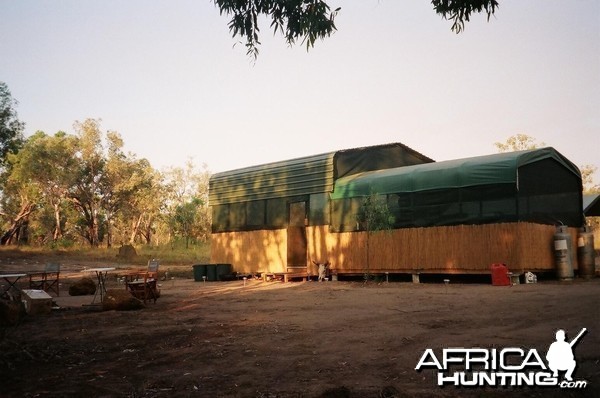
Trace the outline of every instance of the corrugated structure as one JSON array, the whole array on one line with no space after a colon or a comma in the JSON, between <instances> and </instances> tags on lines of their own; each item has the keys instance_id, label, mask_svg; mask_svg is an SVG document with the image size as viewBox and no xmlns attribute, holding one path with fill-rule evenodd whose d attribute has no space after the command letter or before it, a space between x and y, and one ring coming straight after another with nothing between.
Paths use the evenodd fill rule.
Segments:
<instances>
[{"instance_id":1,"label":"corrugated structure","mask_svg":"<svg viewBox=\"0 0 600 398\"><path fill-rule=\"evenodd\" d=\"M570 226L573 234L582 223L581 177L578 168L552 148L434 163L431 159L401 144L391 144L334 152L214 174L210 182L210 202L213 212L211 262L231 263L238 272L284 272L290 267L307 267L311 272L311 261L329 261L339 273L354 274L364 272L367 262L371 272L489 273L491 263L506 262L510 268L535 271L553 269L551 245L554 225L560 222ZM357 213L365 196L373 192L384 198L396 221L392 231L369 234L369 253L365 250L367 235L357 221Z\"/></svg>"},{"instance_id":2,"label":"corrugated structure","mask_svg":"<svg viewBox=\"0 0 600 398\"><path fill-rule=\"evenodd\" d=\"M434 161L402 144L395 143L384 145L344 150L261 165L216 174L211 177L209 185L209 202L213 212L213 232L236 231L281 228L289 224L289 203L309 201L311 206L306 206L311 223L319 225L328 223L329 195L333 190L336 179L359 173L388 168L432 162Z\"/></svg>"},{"instance_id":3,"label":"corrugated structure","mask_svg":"<svg viewBox=\"0 0 600 398\"><path fill-rule=\"evenodd\" d=\"M319 193L332 191L334 182L334 160L335 152L257 166L216 174L210 179L209 202L213 206L235 203Z\"/></svg>"}]
</instances>

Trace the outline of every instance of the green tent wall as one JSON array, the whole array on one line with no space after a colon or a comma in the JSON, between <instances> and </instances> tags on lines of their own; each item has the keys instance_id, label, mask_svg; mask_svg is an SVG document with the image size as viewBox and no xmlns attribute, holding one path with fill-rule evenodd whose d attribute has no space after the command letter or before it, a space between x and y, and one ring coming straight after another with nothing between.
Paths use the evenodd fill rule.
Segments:
<instances>
[{"instance_id":1,"label":"green tent wall","mask_svg":"<svg viewBox=\"0 0 600 398\"><path fill-rule=\"evenodd\" d=\"M330 225L330 232L359 231L356 216L363 198L371 193L383 194L395 219L396 228L525 221L553 225L562 224L579 228L583 223L581 174L577 167L552 147L437 162L399 143L376 146L351 149L261 165L215 174L210 179L209 199L213 215L212 232L244 231L287 228L290 203L302 201L307 203L307 225Z\"/></svg>"},{"instance_id":2,"label":"green tent wall","mask_svg":"<svg viewBox=\"0 0 600 398\"><path fill-rule=\"evenodd\" d=\"M397 228L524 221L546 224L562 224L577 227L583 224L581 175L577 167L553 148L542 148L533 150L505 153L381 170L360 173L338 179L331 194L332 204L331 227L337 231L357 230L356 212L363 198L372 193L385 196L390 210L395 217Z\"/></svg>"},{"instance_id":3,"label":"green tent wall","mask_svg":"<svg viewBox=\"0 0 600 398\"><path fill-rule=\"evenodd\" d=\"M325 225L329 223L329 194L333 191L334 183L338 178L368 171L435 162L430 158L400 143L389 144L343 150L255 166L214 174L209 181L209 203L212 209L212 232L241 231L286 228L288 220L289 203L303 201L307 202L307 219L311 225Z\"/></svg>"}]
</instances>

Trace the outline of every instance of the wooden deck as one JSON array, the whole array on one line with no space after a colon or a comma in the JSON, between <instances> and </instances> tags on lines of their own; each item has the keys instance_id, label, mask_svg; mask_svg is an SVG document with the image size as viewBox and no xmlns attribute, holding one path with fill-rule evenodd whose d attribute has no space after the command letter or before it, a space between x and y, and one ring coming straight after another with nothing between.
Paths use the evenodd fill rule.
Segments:
<instances>
[{"instance_id":1,"label":"wooden deck","mask_svg":"<svg viewBox=\"0 0 600 398\"><path fill-rule=\"evenodd\" d=\"M308 272L307 267L288 267L286 272L262 272L261 275L263 280L266 282L269 276L273 279L282 279L286 283L294 279L299 279L307 280L311 276Z\"/></svg>"}]
</instances>

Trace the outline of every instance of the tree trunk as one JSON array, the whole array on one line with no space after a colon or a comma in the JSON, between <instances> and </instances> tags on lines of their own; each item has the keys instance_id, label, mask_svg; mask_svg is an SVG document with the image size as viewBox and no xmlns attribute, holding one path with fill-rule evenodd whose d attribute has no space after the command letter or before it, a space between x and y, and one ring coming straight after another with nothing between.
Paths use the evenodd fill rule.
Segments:
<instances>
[{"instance_id":1,"label":"tree trunk","mask_svg":"<svg viewBox=\"0 0 600 398\"><path fill-rule=\"evenodd\" d=\"M10 228L0 237L0 245L8 245L12 243L15 238L17 239L24 234L27 235L22 229L27 227L29 219L28 220L29 216L35 208L35 204L30 202L25 202L21 207L21 209L18 214L14 219L12 223Z\"/></svg>"},{"instance_id":2,"label":"tree trunk","mask_svg":"<svg viewBox=\"0 0 600 398\"><path fill-rule=\"evenodd\" d=\"M104 214L106 214L105 225L106 223L106 240L107 248L111 248L112 246L113 241L112 226L112 215L115 214L111 211L108 211Z\"/></svg>"},{"instance_id":3,"label":"tree trunk","mask_svg":"<svg viewBox=\"0 0 600 398\"><path fill-rule=\"evenodd\" d=\"M91 245L91 246L96 247L99 245L98 230L97 220L95 218L91 220L91 224L89 227L89 241Z\"/></svg>"},{"instance_id":4,"label":"tree trunk","mask_svg":"<svg viewBox=\"0 0 600 398\"><path fill-rule=\"evenodd\" d=\"M53 240L56 241L61 238L62 238L61 219L60 214L60 208L59 203L54 203L54 207L55 227L53 235Z\"/></svg>"},{"instance_id":5,"label":"tree trunk","mask_svg":"<svg viewBox=\"0 0 600 398\"><path fill-rule=\"evenodd\" d=\"M112 230L110 222L110 220L107 220L106 231L106 238L107 248L111 248L112 246Z\"/></svg>"},{"instance_id":6,"label":"tree trunk","mask_svg":"<svg viewBox=\"0 0 600 398\"><path fill-rule=\"evenodd\" d=\"M88 241L92 247L98 247L99 243L98 224L96 215L91 212L87 218L88 227L87 230L87 237Z\"/></svg>"},{"instance_id":7,"label":"tree trunk","mask_svg":"<svg viewBox=\"0 0 600 398\"><path fill-rule=\"evenodd\" d=\"M99 243L98 232L98 226L96 210L93 201L84 201L75 196L69 198L77 209L79 209L85 220L85 224L86 229L81 228L80 234L89 242L92 247L97 247Z\"/></svg>"},{"instance_id":8,"label":"tree trunk","mask_svg":"<svg viewBox=\"0 0 600 398\"><path fill-rule=\"evenodd\" d=\"M137 218L133 224L132 230L130 238L130 244L134 244L136 236L139 234L140 228L144 213L142 212Z\"/></svg>"},{"instance_id":9,"label":"tree trunk","mask_svg":"<svg viewBox=\"0 0 600 398\"><path fill-rule=\"evenodd\" d=\"M145 226L144 232L143 234L147 245L151 244L152 240L152 235L153 235L152 231L152 227L154 219L154 217L153 216L149 216Z\"/></svg>"}]
</instances>

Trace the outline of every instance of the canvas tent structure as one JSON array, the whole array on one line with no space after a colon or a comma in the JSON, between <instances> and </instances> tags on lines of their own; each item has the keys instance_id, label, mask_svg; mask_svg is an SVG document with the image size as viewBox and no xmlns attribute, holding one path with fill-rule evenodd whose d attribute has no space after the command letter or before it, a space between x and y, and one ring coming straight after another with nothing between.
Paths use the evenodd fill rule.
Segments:
<instances>
[{"instance_id":1,"label":"canvas tent structure","mask_svg":"<svg viewBox=\"0 0 600 398\"><path fill-rule=\"evenodd\" d=\"M600 194L587 194L583 196L583 210L586 217L600 217Z\"/></svg>"},{"instance_id":2,"label":"canvas tent structure","mask_svg":"<svg viewBox=\"0 0 600 398\"><path fill-rule=\"evenodd\" d=\"M583 209L585 217L600 217L600 193L595 193L591 194L583 194ZM600 249L600 231L595 229L594 234L594 239L596 243L595 247ZM600 254L600 251L597 252Z\"/></svg>"},{"instance_id":3,"label":"canvas tent structure","mask_svg":"<svg viewBox=\"0 0 600 398\"><path fill-rule=\"evenodd\" d=\"M333 216L340 230L356 224L354 214L343 211L347 208L357 208L362 198L373 192L387 196L388 206L394 215L397 227L421 227L466 224L479 224L522 221L544 224L580 227L583 221L581 207L581 178L578 168L551 147L533 150L504 153L354 174L337 180L331 196Z\"/></svg>"},{"instance_id":4,"label":"canvas tent structure","mask_svg":"<svg viewBox=\"0 0 600 398\"><path fill-rule=\"evenodd\" d=\"M290 267L311 267L311 261L329 261L338 274L359 274L364 271L368 254L371 272L409 273L420 272L443 273L488 273L491 264L503 262L521 270L551 270L553 266L551 243L556 224L568 225L576 238L577 228L583 224L581 176L577 167L554 149L549 148L437 162L401 144L390 144L334 152L214 174L210 181L209 202L213 214L211 263L232 263L235 270L242 272L284 272ZM363 199L373 192L384 198L395 219L394 230L371 237L369 255L365 250L367 234L361 228L356 217Z\"/></svg>"},{"instance_id":5,"label":"canvas tent structure","mask_svg":"<svg viewBox=\"0 0 600 398\"><path fill-rule=\"evenodd\" d=\"M335 181L346 176L376 170L433 162L433 160L401 144L389 144L377 146L344 150L240 169L216 174L211 177L209 184L209 202L212 209L212 233L286 228L291 224L304 224L305 220L312 225L329 224L329 195L333 190ZM292 205L292 218L298 218L290 221L290 203L304 203L304 212L294 213L296 205Z\"/></svg>"}]
</instances>

